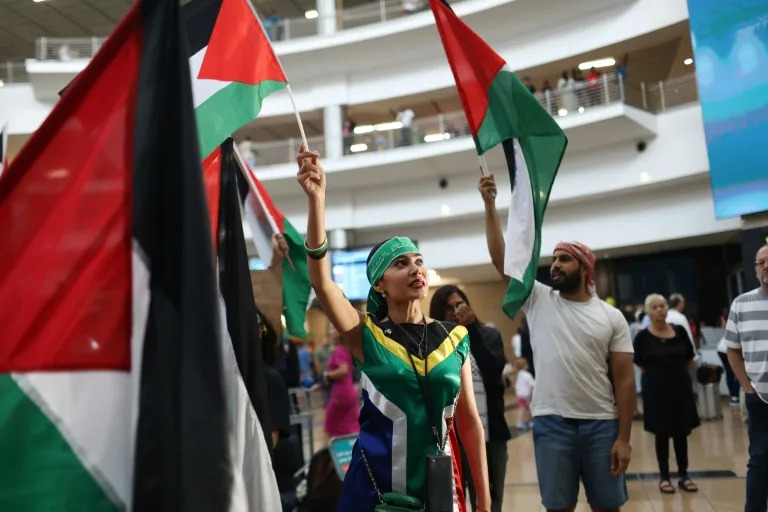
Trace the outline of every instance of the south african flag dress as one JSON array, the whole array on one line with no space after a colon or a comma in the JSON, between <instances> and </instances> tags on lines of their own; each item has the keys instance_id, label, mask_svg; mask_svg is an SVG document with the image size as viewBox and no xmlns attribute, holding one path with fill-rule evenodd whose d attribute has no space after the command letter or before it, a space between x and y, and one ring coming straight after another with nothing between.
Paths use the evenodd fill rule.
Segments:
<instances>
[{"instance_id":1,"label":"south african flag dress","mask_svg":"<svg viewBox=\"0 0 768 512\"><path fill-rule=\"evenodd\" d=\"M363 327L362 340L363 361L360 380L362 403L359 417L360 436L353 449L352 460L345 478L338 507L339 512L371 512L379 501L360 450L364 451L380 492L395 492L407 494L424 500L426 493L426 455L438 453L429 418L441 419L440 438L444 436L448 420L453 414L454 400L459 389L461 367L468 356L470 346L466 328L445 322L434 322L425 324L396 324L390 320L380 321L368 314ZM445 490L454 496L454 512L465 512L461 479L460 457L453 457L454 486ZM427 413L423 391L425 359L429 384L429 417ZM445 449L446 454L459 453L454 428ZM419 344L422 350L419 358Z\"/></svg>"}]
</instances>

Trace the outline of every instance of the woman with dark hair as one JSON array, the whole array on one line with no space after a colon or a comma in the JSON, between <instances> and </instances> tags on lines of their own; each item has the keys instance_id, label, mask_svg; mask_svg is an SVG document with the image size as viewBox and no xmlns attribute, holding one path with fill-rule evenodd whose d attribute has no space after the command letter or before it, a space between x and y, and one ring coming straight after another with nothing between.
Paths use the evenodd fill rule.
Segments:
<instances>
[{"instance_id":1,"label":"woman with dark hair","mask_svg":"<svg viewBox=\"0 0 768 512\"><path fill-rule=\"evenodd\" d=\"M316 155L302 147L297 158L299 166L298 181L308 198L308 223L305 243L311 282L321 305L341 337L341 343L348 348L361 367L362 406L359 413L360 435L354 447L338 506L339 511L371 512L380 504L427 503L429 510L459 512L465 511L457 463L452 454L456 452L454 416L459 435L467 448L467 456L478 494L478 511L489 511L490 501L483 430L474 399L471 369L468 363L469 339L466 328L428 318L422 313L420 303L428 294L428 273L423 258L409 238L395 237L376 245L367 259L367 276L371 285L365 314L355 309L332 280L329 266L325 260L328 247L325 229L325 173Z\"/></svg>"},{"instance_id":2,"label":"woman with dark hair","mask_svg":"<svg viewBox=\"0 0 768 512\"><path fill-rule=\"evenodd\" d=\"M504 393L505 389L502 373L506 362L501 334L496 329L482 324L472 309L469 300L463 290L453 285L447 285L440 288L434 293L430 305L430 314L436 320L447 321L465 326L469 335L473 373L479 373L479 379L474 380L476 385L475 393L479 411L486 410L487 418L485 433L486 451L491 499L491 511L501 512L504 489L504 483L508 458L507 443L511 437L505 417ZM475 499L474 488L467 486L474 507ZM485 394L478 396L477 388L483 389ZM486 404L479 404L480 399L485 399Z\"/></svg>"}]
</instances>

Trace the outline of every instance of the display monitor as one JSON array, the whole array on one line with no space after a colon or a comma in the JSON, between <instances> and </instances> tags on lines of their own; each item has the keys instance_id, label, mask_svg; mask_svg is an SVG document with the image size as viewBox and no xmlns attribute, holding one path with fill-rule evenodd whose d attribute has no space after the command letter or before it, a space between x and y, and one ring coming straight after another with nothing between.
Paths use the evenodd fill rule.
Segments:
<instances>
[{"instance_id":1,"label":"display monitor","mask_svg":"<svg viewBox=\"0 0 768 512\"><path fill-rule=\"evenodd\" d=\"M768 163L762 151L768 136L768 0L688 0L698 86L705 128L716 217L725 218L768 210Z\"/></svg>"},{"instance_id":2,"label":"display monitor","mask_svg":"<svg viewBox=\"0 0 768 512\"><path fill-rule=\"evenodd\" d=\"M372 247L353 249L341 251L331 253L332 273L333 279L339 286L349 300L354 301L367 299L368 293L370 286L366 273L366 261Z\"/></svg>"}]
</instances>

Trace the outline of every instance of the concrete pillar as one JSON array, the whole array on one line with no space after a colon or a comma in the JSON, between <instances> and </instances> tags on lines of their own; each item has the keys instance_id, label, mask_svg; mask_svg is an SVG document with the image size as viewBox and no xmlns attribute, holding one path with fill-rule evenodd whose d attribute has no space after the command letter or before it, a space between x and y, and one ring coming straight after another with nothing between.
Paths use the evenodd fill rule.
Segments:
<instances>
[{"instance_id":1,"label":"concrete pillar","mask_svg":"<svg viewBox=\"0 0 768 512\"><path fill-rule=\"evenodd\" d=\"M336 0L316 0L316 9L318 13L318 33L321 35L332 34L337 31L337 19L336 6L335 4Z\"/></svg>"},{"instance_id":2,"label":"concrete pillar","mask_svg":"<svg viewBox=\"0 0 768 512\"><path fill-rule=\"evenodd\" d=\"M333 160L341 158L343 154L343 113L341 105L332 105L324 107L324 129L325 151L325 158L328 160Z\"/></svg>"}]
</instances>

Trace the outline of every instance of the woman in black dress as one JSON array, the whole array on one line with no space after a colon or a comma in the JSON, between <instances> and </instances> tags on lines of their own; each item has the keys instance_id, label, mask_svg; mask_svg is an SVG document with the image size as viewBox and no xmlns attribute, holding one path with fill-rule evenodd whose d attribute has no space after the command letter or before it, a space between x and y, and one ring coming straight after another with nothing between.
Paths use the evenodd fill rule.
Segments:
<instances>
[{"instance_id":1,"label":"woman in black dress","mask_svg":"<svg viewBox=\"0 0 768 512\"><path fill-rule=\"evenodd\" d=\"M688 492L696 492L698 488L687 475L688 463L687 436L700 424L689 373L694 357L693 348L685 330L679 326L668 324L666 320L668 308L666 299L657 293L646 297L645 309L651 320L651 325L637 334L634 342L635 362L642 370L642 395L644 407L644 428L656 436L656 451L661 478L660 489L662 493L675 493L669 474L669 441L672 437L678 465L679 488Z\"/></svg>"}]
</instances>

